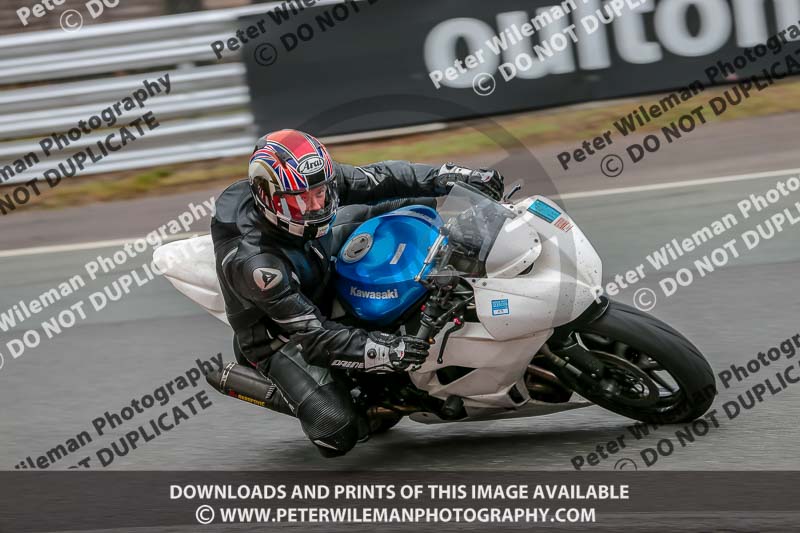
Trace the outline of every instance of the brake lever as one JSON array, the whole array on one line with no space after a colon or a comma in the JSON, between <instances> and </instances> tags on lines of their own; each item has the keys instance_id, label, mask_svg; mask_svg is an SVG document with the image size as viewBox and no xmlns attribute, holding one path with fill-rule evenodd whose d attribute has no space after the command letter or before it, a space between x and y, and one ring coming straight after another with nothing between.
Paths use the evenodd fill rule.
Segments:
<instances>
[{"instance_id":1,"label":"brake lever","mask_svg":"<svg viewBox=\"0 0 800 533\"><path fill-rule=\"evenodd\" d=\"M464 324L462 317L458 317L454 319L454 327L451 328L444 334L437 359L437 364L443 364L443 353L448 341L451 334L463 328Z\"/></svg>"}]
</instances>

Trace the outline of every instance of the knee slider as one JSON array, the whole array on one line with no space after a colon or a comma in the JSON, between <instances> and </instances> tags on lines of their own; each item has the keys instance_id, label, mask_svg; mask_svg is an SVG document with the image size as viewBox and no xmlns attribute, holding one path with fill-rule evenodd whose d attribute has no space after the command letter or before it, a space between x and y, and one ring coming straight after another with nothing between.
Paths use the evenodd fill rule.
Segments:
<instances>
[{"instance_id":1,"label":"knee slider","mask_svg":"<svg viewBox=\"0 0 800 533\"><path fill-rule=\"evenodd\" d=\"M313 441L319 440L343 452L350 450L354 447L359 437L358 426L358 417L348 392L335 383L329 383L318 388L305 399L297 408L297 415L307 436Z\"/></svg>"}]
</instances>

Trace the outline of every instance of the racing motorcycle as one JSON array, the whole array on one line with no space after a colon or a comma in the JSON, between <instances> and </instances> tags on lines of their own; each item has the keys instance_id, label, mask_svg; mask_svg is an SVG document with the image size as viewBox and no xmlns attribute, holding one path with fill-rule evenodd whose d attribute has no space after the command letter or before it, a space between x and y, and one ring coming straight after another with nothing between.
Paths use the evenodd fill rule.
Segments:
<instances>
[{"instance_id":1,"label":"racing motorcycle","mask_svg":"<svg viewBox=\"0 0 800 533\"><path fill-rule=\"evenodd\" d=\"M369 415L373 433L385 432L405 416L419 423L461 422L537 416L594 405L642 422L664 424L692 421L706 412L717 392L713 371L700 351L680 333L651 315L600 295L602 261L580 228L562 208L542 195L511 202L517 187L499 203L466 186L457 183L436 209L422 205L400 208L361 223L349 236L335 258L335 293L333 319L372 330L415 335L431 342L430 356L423 364L406 372L374 375L345 369L333 369L337 377L350 386L355 403ZM153 259L173 286L222 321L226 321L210 235L167 244L156 251ZM206 378L220 392L266 408L275 388L266 377L247 365L233 363Z\"/></svg>"}]
</instances>

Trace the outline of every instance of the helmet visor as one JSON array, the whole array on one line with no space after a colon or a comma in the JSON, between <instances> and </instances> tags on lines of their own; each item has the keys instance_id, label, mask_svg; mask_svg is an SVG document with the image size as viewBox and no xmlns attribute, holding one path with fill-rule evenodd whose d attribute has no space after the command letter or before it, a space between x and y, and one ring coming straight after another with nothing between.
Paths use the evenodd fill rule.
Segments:
<instances>
[{"instance_id":1,"label":"helmet visor","mask_svg":"<svg viewBox=\"0 0 800 533\"><path fill-rule=\"evenodd\" d=\"M287 191L277 192L273 195L273 204L278 214L296 223L314 222L326 219L332 214L335 207L335 192L332 187L334 182L329 181L320 183L302 192L291 192Z\"/></svg>"}]
</instances>

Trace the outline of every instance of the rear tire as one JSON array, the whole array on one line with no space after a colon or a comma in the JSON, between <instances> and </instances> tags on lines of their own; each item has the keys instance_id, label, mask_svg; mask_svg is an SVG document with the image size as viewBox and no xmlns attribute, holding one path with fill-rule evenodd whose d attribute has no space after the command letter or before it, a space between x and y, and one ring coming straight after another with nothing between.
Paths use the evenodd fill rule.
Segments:
<instances>
[{"instance_id":1,"label":"rear tire","mask_svg":"<svg viewBox=\"0 0 800 533\"><path fill-rule=\"evenodd\" d=\"M580 395L606 409L627 417L649 423L669 424L692 421L705 413L711 405L717 393L714 374L708 362L697 348L681 334L660 320L633 307L612 301L604 314L598 319L587 325L577 326L575 330L586 348L600 353L600 359L606 358L606 372L616 372L624 378L625 364L635 368L627 377L633 383L636 379L635 375L641 364L642 374L652 376L649 372L658 372L657 376L664 385L658 384L657 400L636 400L602 393L596 389L591 391L578 382L570 372L562 368L558 370L559 377ZM662 373L668 373L672 383L667 383ZM669 395L674 384L678 390ZM612 345L619 353L610 353ZM614 361L620 361L619 366L615 367ZM651 386L657 383L650 379ZM638 401L640 405L629 405ZM650 399L654 395L650 389ZM651 405L641 405L650 401Z\"/></svg>"}]
</instances>

